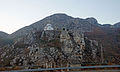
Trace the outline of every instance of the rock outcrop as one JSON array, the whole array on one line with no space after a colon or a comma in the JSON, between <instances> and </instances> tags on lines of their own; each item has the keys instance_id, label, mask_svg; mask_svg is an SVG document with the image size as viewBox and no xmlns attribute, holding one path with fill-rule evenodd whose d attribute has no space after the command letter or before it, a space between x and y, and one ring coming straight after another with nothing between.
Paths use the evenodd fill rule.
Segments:
<instances>
[{"instance_id":1,"label":"rock outcrop","mask_svg":"<svg viewBox=\"0 0 120 72\"><path fill-rule=\"evenodd\" d=\"M99 61L100 59L100 58L96 56L99 55L99 43L94 40L90 40L86 38L85 38L83 33L76 32L74 31L70 31L65 29L63 30L48 30L44 31L34 32L31 33L22 38L21 38L17 41L11 46L7 46L1 50L3 51L1 52L0 53L0 65L3 66L19 66L34 65L38 65L42 67L62 67L80 65L85 62L90 62L90 63L94 62L92 60ZM87 55L88 55L88 51L91 58L91 60L90 61L89 59Z\"/></svg>"}]
</instances>

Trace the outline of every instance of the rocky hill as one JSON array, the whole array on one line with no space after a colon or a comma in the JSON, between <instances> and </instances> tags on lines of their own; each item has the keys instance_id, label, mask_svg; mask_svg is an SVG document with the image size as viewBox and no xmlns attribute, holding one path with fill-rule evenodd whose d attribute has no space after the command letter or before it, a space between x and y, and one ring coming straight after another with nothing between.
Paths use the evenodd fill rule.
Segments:
<instances>
[{"instance_id":1,"label":"rocky hill","mask_svg":"<svg viewBox=\"0 0 120 72\"><path fill-rule=\"evenodd\" d=\"M118 28L120 27L120 23L117 23L113 25L107 24L104 25L103 23L103 25L99 24L97 20L94 18L93 17L84 19L80 18L74 18L65 14L64 14L58 13L60 14L55 14L47 17L30 25L31 26L27 26L23 28L22 28L15 32L11 34L11 37L16 38L14 37L19 37L24 36L31 32L31 31L35 31L38 30L36 31L43 30L44 26L47 26L45 25L49 23L53 25L52 26L56 28L60 28L62 29L64 27L68 29L81 31L82 32L89 32L93 30L93 29L98 27L103 28L107 26L111 28L111 27L114 28Z\"/></svg>"},{"instance_id":2,"label":"rocky hill","mask_svg":"<svg viewBox=\"0 0 120 72\"><path fill-rule=\"evenodd\" d=\"M77 32L73 31L69 31L65 29L61 30L53 30L41 31L33 33L31 33L24 37L18 40L11 46L6 46L6 47L1 49L0 55L0 65L3 66L23 66L34 65L38 65L41 67L47 68L50 67L58 67L75 66L79 66L83 63L96 63L101 62L101 56L100 45L98 42L94 40L90 40L86 37L84 37L84 34Z\"/></svg>"},{"instance_id":3,"label":"rocky hill","mask_svg":"<svg viewBox=\"0 0 120 72\"><path fill-rule=\"evenodd\" d=\"M9 37L8 39L9 36L10 35L4 32L0 31L0 47L2 47L8 44L11 44L12 41Z\"/></svg>"},{"instance_id":4,"label":"rocky hill","mask_svg":"<svg viewBox=\"0 0 120 72\"><path fill-rule=\"evenodd\" d=\"M34 31L38 30L36 31L43 30L44 26L47 26L45 25L49 23L52 24L53 27L57 28L61 28L62 29L64 27L68 29L74 30L78 30L83 32L87 32L92 30L90 29L98 24L96 24L97 22L97 20L93 18L82 19L78 18L74 18L65 14L56 14L49 16L37 22L36 22L29 26L23 28L19 30L12 34L10 35L13 37L18 37L23 36L27 34L32 31Z\"/></svg>"},{"instance_id":5,"label":"rocky hill","mask_svg":"<svg viewBox=\"0 0 120 72\"><path fill-rule=\"evenodd\" d=\"M10 35L4 32L0 31L0 38L4 38L8 36Z\"/></svg>"},{"instance_id":6,"label":"rocky hill","mask_svg":"<svg viewBox=\"0 0 120 72\"><path fill-rule=\"evenodd\" d=\"M52 43L47 41L44 37L41 39L40 37L46 24L52 24L53 28L56 30L61 30L64 28L68 30L69 31L77 32L77 34L82 33L85 35L84 39L86 43L84 53L89 53L92 55L92 49L91 52L88 51L92 48L90 44L92 42L96 44L97 45L96 41L102 45L103 49L104 58L106 63L120 63L119 61L120 59L120 51L119 53L120 47L120 23L117 23L113 25L107 24L102 25L98 23L98 21L94 18L93 17L84 19L78 18L74 18L65 14L55 14L50 16L49 16L39 21L34 23L29 26L27 26L13 33L4 39L10 39L10 41L4 40L5 41L10 42L8 43L7 44L12 43L11 45L7 45L6 47L6 44L4 45L5 47L2 46L4 44L1 44L4 41L0 41L1 46L3 47L0 51L2 51L1 54L1 55L3 54L2 58L0 59L3 59L1 62L4 66L4 61L3 63L4 57L7 61L6 57L6 55L9 60L10 57L10 60L14 60L17 56L15 58L14 55L18 55L19 59L22 56L26 57L24 59L30 58L30 62L31 61L35 58L31 59L32 55L28 55L30 50L33 50L30 48L40 48L40 49L44 47L45 49L49 48L51 48L46 46L52 45L54 51L54 48L57 48L65 45L63 43L62 46L60 41L61 39L59 35L61 34L61 32L59 33L58 31L58 37L60 38L55 38L55 41L58 41L56 42L54 42L54 37ZM76 48L77 47L76 42L73 40L74 38L70 36L65 33L65 34L73 43L73 46L74 44ZM9 61L8 62L8 64L5 60L6 63L5 64L8 65L15 65L14 61ZM90 60L88 60L93 58L87 58L87 56L86 56L83 58L85 62L89 62ZM4 56L4 51L5 52L6 51L8 50L8 55L9 53L14 54L9 57L6 54L6 52ZM27 52L28 52L25 56L23 54ZM95 48L96 49L96 46L94 46L93 49ZM100 49L98 53L98 57L99 55ZM27 64L28 66L28 63L24 63L22 64ZM42 44L42 42L45 43L47 44L43 44ZM21 64L15 64L18 65L23 65ZM86 36L88 39L88 40L85 38ZM42 39L45 39L44 42ZM93 52L96 51L96 50L93 50ZM36 55L36 54L32 56L37 56ZM50 36L48 37L52 37L54 36ZM91 60L93 61L96 59ZM71 47L74 48L74 46ZM36 44L37 41L37 46ZM57 43L59 44L54 44ZM102 46L97 46L100 47ZM90 56L89 54L87 55ZM28 59L27 61L29 62ZM45 45L45 47L43 46ZM67 50L69 50L68 48ZM95 56L94 58L96 58ZM81 62L80 60L79 62ZM70 44L71 46L71 43ZM69 44L68 45L69 47ZM19 53L20 52L22 53ZM39 54L38 55L39 57ZM12 62L14 63L11 63Z\"/></svg>"}]
</instances>

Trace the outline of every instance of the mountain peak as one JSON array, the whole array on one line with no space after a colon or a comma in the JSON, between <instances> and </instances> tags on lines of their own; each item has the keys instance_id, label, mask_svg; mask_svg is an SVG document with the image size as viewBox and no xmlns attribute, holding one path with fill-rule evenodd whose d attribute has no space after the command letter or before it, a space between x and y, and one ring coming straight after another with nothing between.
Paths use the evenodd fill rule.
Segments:
<instances>
[{"instance_id":1,"label":"mountain peak","mask_svg":"<svg viewBox=\"0 0 120 72\"><path fill-rule=\"evenodd\" d=\"M91 18L86 18L87 21L92 24L98 24L98 21L93 17L89 17Z\"/></svg>"},{"instance_id":2,"label":"mountain peak","mask_svg":"<svg viewBox=\"0 0 120 72\"><path fill-rule=\"evenodd\" d=\"M119 26L120 28L120 22L119 22L115 24L114 23L114 27L118 28Z\"/></svg>"},{"instance_id":3,"label":"mountain peak","mask_svg":"<svg viewBox=\"0 0 120 72\"><path fill-rule=\"evenodd\" d=\"M64 13L57 13L55 14L54 14L48 17L52 17L61 18L74 18Z\"/></svg>"},{"instance_id":4,"label":"mountain peak","mask_svg":"<svg viewBox=\"0 0 120 72\"><path fill-rule=\"evenodd\" d=\"M63 13L57 13L52 15L66 15L69 16L67 14Z\"/></svg>"}]
</instances>

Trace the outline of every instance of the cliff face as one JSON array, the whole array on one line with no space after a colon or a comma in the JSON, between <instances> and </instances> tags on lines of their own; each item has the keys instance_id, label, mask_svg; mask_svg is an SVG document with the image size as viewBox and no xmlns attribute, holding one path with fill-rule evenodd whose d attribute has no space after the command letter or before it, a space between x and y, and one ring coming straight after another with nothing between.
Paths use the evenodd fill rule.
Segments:
<instances>
[{"instance_id":1,"label":"cliff face","mask_svg":"<svg viewBox=\"0 0 120 72\"><path fill-rule=\"evenodd\" d=\"M33 32L15 42L12 46L6 46L6 47L1 49L0 55L0 65L3 66L11 66L9 65L15 66L36 65L40 65L42 67L59 67L64 66L62 67L69 66L80 65L85 62L93 63L92 59L93 60L96 60L94 61L99 62L101 56L99 54L100 51L98 51L100 47L99 48L99 43L93 40L90 40L84 37L84 34L78 32L63 30L49 30L47 31ZM91 58L89 59L88 57L89 57ZM89 52L89 54L87 53ZM89 56L87 55L91 55Z\"/></svg>"},{"instance_id":2,"label":"cliff face","mask_svg":"<svg viewBox=\"0 0 120 72\"><path fill-rule=\"evenodd\" d=\"M105 62L110 63L117 63L115 64L120 63L120 50L119 52L120 48L120 39L119 41L120 37L120 28L112 28L108 26L107 27L99 28L92 29L94 30L91 32L86 32L85 35L87 37L90 39L95 40L99 42L103 45L104 54Z\"/></svg>"}]
</instances>

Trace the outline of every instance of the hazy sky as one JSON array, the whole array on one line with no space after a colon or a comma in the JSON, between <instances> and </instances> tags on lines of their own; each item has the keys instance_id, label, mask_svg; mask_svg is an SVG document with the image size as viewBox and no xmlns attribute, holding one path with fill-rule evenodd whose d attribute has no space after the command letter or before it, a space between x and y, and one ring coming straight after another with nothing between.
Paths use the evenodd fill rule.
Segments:
<instances>
[{"instance_id":1,"label":"hazy sky","mask_svg":"<svg viewBox=\"0 0 120 72\"><path fill-rule=\"evenodd\" d=\"M65 13L71 16L76 17L85 18L89 17L93 17L97 19L99 23L112 24L119 22L120 22L120 0L0 0L0 31L5 31L3 32L11 33L23 27L31 24L39 20L40 20L45 17L51 15L55 13Z\"/></svg>"}]
</instances>

